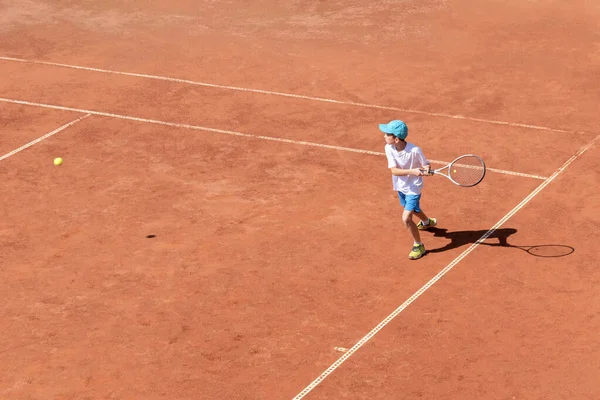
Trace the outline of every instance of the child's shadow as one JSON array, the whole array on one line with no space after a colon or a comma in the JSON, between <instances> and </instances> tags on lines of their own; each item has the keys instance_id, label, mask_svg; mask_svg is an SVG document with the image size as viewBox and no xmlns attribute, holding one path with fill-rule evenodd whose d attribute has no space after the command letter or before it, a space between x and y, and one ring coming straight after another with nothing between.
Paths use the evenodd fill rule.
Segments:
<instances>
[{"instance_id":1,"label":"child's shadow","mask_svg":"<svg viewBox=\"0 0 600 400\"><path fill-rule=\"evenodd\" d=\"M508 244L508 237L517 232L515 228L502 228L496 230L486 237L485 241L480 242L481 245L516 248L525 251L531 255L538 257L562 257L571 254L576 250L573 247L559 244L547 244L531 246L519 246ZM460 231L450 232L446 229L434 228L430 228L428 231L433 233L435 237L443 237L451 240L445 246L427 251L429 253L437 253L457 248L466 245L470 245L475 243L487 234L488 230L468 231ZM490 238L493 242L489 242Z\"/></svg>"},{"instance_id":2,"label":"child's shadow","mask_svg":"<svg viewBox=\"0 0 600 400\"><path fill-rule=\"evenodd\" d=\"M442 237L452 240L447 244L440 248L428 250L429 253L435 253L442 252L477 242L480 238L488 232L488 230L466 231L462 231L448 232L448 230L444 228L431 228L427 230L433 233L435 237ZM507 241L509 236L517 232L517 230L513 228L502 228L496 230L486 238L486 240L493 239L497 239L498 243L493 245L510 247Z\"/></svg>"}]
</instances>

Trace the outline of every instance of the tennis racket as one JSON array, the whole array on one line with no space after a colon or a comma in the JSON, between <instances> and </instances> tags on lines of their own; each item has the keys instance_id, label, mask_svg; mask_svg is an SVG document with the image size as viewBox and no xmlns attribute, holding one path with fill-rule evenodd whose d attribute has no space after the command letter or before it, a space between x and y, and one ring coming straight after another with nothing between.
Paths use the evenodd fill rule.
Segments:
<instances>
[{"instance_id":1,"label":"tennis racket","mask_svg":"<svg viewBox=\"0 0 600 400\"><path fill-rule=\"evenodd\" d=\"M443 167L435 170L424 171L426 175L441 175L446 177L453 183L459 186L466 187L472 187L480 183L484 178L486 171L486 165L481 157L471 154L467 154L459 157L450 163Z\"/></svg>"}]
</instances>

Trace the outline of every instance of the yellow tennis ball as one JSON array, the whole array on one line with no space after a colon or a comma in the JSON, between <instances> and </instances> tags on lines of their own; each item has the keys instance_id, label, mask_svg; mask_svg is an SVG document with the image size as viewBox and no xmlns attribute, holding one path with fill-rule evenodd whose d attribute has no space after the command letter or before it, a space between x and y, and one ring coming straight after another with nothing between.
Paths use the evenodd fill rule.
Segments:
<instances>
[{"instance_id":1,"label":"yellow tennis ball","mask_svg":"<svg viewBox=\"0 0 600 400\"><path fill-rule=\"evenodd\" d=\"M454 168L453 172L456 173L456 170Z\"/></svg>"},{"instance_id":2,"label":"yellow tennis ball","mask_svg":"<svg viewBox=\"0 0 600 400\"><path fill-rule=\"evenodd\" d=\"M59 157L54 159L54 165L58 166L62 164L63 163L63 159Z\"/></svg>"}]
</instances>

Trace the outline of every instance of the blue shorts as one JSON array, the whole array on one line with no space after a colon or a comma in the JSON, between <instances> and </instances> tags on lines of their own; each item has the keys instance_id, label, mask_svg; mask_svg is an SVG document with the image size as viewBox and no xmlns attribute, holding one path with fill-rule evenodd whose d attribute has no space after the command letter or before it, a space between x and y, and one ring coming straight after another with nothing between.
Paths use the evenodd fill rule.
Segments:
<instances>
[{"instance_id":1,"label":"blue shorts","mask_svg":"<svg viewBox=\"0 0 600 400\"><path fill-rule=\"evenodd\" d=\"M420 205L420 201L421 195L407 195L401 192L398 192L400 203L404 208L404 209L408 211L421 212Z\"/></svg>"}]
</instances>

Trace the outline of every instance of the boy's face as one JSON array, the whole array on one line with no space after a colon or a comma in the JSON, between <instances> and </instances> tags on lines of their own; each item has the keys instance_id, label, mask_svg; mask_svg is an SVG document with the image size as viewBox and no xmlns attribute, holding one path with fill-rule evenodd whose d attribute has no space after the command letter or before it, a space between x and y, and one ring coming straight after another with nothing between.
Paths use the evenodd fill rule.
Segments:
<instances>
[{"instance_id":1,"label":"boy's face","mask_svg":"<svg viewBox=\"0 0 600 400\"><path fill-rule=\"evenodd\" d=\"M389 134L384 134L384 139L385 137L386 144L395 144L399 142L400 140L393 135Z\"/></svg>"}]
</instances>

